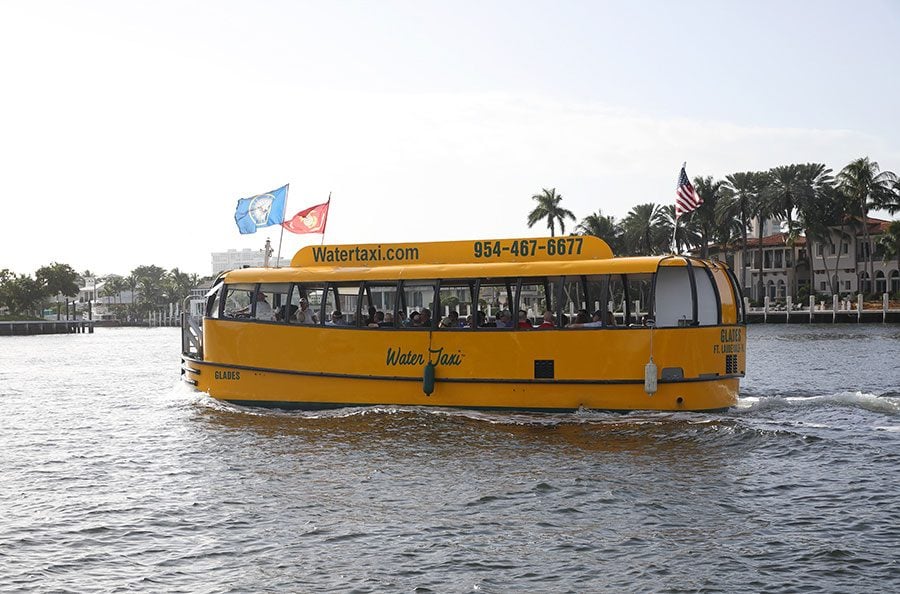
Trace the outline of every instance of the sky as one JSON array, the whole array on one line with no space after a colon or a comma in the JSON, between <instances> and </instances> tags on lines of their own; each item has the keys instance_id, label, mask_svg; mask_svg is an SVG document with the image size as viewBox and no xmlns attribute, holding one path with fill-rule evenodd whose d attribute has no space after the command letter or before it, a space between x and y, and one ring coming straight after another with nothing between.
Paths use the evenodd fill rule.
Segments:
<instances>
[{"instance_id":1,"label":"sky","mask_svg":"<svg viewBox=\"0 0 900 594\"><path fill-rule=\"evenodd\" d=\"M105 276L152 264L207 276L211 270L211 251L262 247L268 237L284 259L308 244L371 243L548 236L546 225L526 226L536 192L554 187L578 221L598 211L621 219L640 202L672 203L679 168L686 161L689 176L723 176L798 162L821 162L835 170L865 155L887 170L900 171L900 3L892 1L645 1L641 2L427 1L60 1L0 0L0 199L6 212L0 235L0 266L24 275L55 261ZM277 225L241 236L233 219L237 201L290 183L287 216L332 197L326 236L281 234Z\"/></svg>"}]
</instances>

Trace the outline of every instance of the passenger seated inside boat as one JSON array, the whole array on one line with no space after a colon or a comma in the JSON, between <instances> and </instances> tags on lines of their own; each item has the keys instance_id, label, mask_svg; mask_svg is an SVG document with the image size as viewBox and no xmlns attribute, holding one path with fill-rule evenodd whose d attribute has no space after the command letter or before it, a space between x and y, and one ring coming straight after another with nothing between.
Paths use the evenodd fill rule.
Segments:
<instances>
[{"instance_id":1,"label":"passenger seated inside boat","mask_svg":"<svg viewBox=\"0 0 900 594\"><path fill-rule=\"evenodd\" d=\"M512 328L511 313L507 310L502 310L499 314L495 322L495 327L500 328Z\"/></svg>"},{"instance_id":2,"label":"passenger seated inside boat","mask_svg":"<svg viewBox=\"0 0 900 594\"><path fill-rule=\"evenodd\" d=\"M553 314L550 310L546 310L543 314L543 322L535 328L539 329L546 329L555 327Z\"/></svg>"},{"instance_id":3,"label":"passenger seated inside boat","mask_svg":"<svg viewBox=\"0 0 900 594\"><path fill-rule=\"evenodd\" d=\"M459 314L456 310L451 310L448 315L441 319L438 327L444 329L449 328L460 328L461 326L459 319Z\"/></svg>"},{"instance_id":4,"label":"passenger seated inside boat","mask_svg":"<svg viewBox=\"0 0 900 594\"><path fill-rule=\"evenodd\" d=\"M318 323L318 316L311 310L309 308L308 300L302 297L299 301L299 308L294 315L294 319L301 324L313 324Z\"/></svg>"},{"instance_id":5,"label":"passenger seated inside boat","mask_svg":"<svg viewBox=\"0 0 900 594\"><path fill-rule=\"evenodd\" d=\"M526 310L518 310L518 318L517 327L521 329L533 329L534 327L528 319Z\"/></svg>"},{"instance_id":6,"label":"passenger seated inside boat","mask_svg":"<svg viewBox=\"0 0 900 594\"><path fill-rule=\"evenodd\" d=\"M346 325L342 312L338 310L334 310L332 313L331 318L325 325L342 326Z\"/></svg>"},{"instance_id":7,"label":"passenger seated inside boat","mask_svg":"<svg viewBox=\"0 0 900 594\"><path fill-rule=\"evenodd\" d=\"M418 319L418 327L431 327L432 324L431 319L431 311L427 308L423 308L419 314Z\"/></svg>"},{"instance_id":8,"label":"passenger seated inside boat","mask_svg":"<svg viewBox=\"0 0 900 594\"><path fill-rule=\"evenodd\" d=\"M380 327L384 325L385 317L385 313L382 311L375 311L371 318L372 321L367 324L367 327Z\"/></svg>"},{"instance_id":9,"label":"passenger seated inside boat","mask_svg":"<svg viewBox=\"0 0 900 594\"><path fill-rule=\"evenodd\" d=\"M256 303L255 318L261 320L266 320L270 321L274 319L274 314L272 309L268 302L265 294L261 292L257 292L255 297Z\"/></svg>"},{"instance_id":10,"label":"passenger seated inside boat","mask_svg":"<svg viewBox=\"0 0 900 594\"><path fill-rule=\"evenodd\" d=\"M297 306L293 305L285 305L275 308L275 321L281 321L285 319L285 312L288 312L286 318L291 319L295 315L298 310Z\"/></svg>"},{"instance_id":11,"label":"passenger seated inside boat","mask_svg":"<svg viewBox=\"0 0 900 594\"><path fill-rule=\"evenodd\" d=\"M592 316L591 321L587 322L577 322L570 325L569 327L576 328L599 328L604 326L603 317L603 312L597 309ZM581 312L579 312L579 317L581 317ZM585 316L586 318L586 311Z\"/></svg>"}]
</instances>

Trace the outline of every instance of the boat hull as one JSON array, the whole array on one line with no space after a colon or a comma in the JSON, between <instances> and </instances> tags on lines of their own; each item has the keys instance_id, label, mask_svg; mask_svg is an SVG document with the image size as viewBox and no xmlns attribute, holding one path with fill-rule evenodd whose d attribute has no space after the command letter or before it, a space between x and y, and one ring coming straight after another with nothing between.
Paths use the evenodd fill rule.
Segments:
<instances>
[{"instance_id":1,"label":"boat hull","mask_svg":"<svg viewBox=\"0 0 900 594\"><path fill-rule=\"evenodd\" d=\"M744 330L743 326L698 328L522 331L385 331L360 329L300 328L277 325L208 320L204 325L206 351L203 359L183 356L183 377L214 398L242 405L308 409L376 405L460 407L464 408L569 411L583 408L610 410L719 410L735 405L744 368ZM645 392L644 370L650 358L651 332L658 385L654 394ZM433 386L425 377L425 367L431 363L435 372Z\"/></svg>"}]
</instances>

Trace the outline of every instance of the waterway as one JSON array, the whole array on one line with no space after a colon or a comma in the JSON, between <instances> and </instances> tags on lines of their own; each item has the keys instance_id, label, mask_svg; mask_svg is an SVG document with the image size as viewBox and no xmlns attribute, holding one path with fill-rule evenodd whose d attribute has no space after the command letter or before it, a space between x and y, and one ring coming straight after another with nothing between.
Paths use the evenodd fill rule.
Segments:
<instances>
[{"instance_id":1,"label":"waterway","mask_svg":"<svg viewBox=\"0 0 900 594\"><path fill-rule=\"evenodd\" d=\"M0 591L85 592L514 592L851 592L900 591L900 325L818 326L749 326L748 369L739 406L722 414L664 413L489 414L476 412L385 408L306 413L243 409L218 404L180 384L177 329L98 329L95 334L5 337L0 347Z\"/></svg>"}]
</instances>

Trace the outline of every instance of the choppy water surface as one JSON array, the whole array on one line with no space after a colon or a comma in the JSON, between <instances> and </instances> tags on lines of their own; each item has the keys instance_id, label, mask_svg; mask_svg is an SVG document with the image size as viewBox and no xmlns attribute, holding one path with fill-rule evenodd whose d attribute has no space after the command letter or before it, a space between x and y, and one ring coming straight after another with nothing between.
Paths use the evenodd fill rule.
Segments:
<instances>
[{"instance_id":1,"label":"choppy water surface","mask_svg":"<svg viewBox=\"0 0 900 594\"><path fill-rule=\"evenodd\" d=\"M232 591L438 592L811 591L900 591L900 326L752 326L748 332L748 370L739 407L724 414L666 413L493 414L419 409L350 409L314 414L242 409L220 405L178 383L178 332L172 329L100 329L93 335L0 338L0 590L221 592Z\"/></svg>"}]
</instances>

